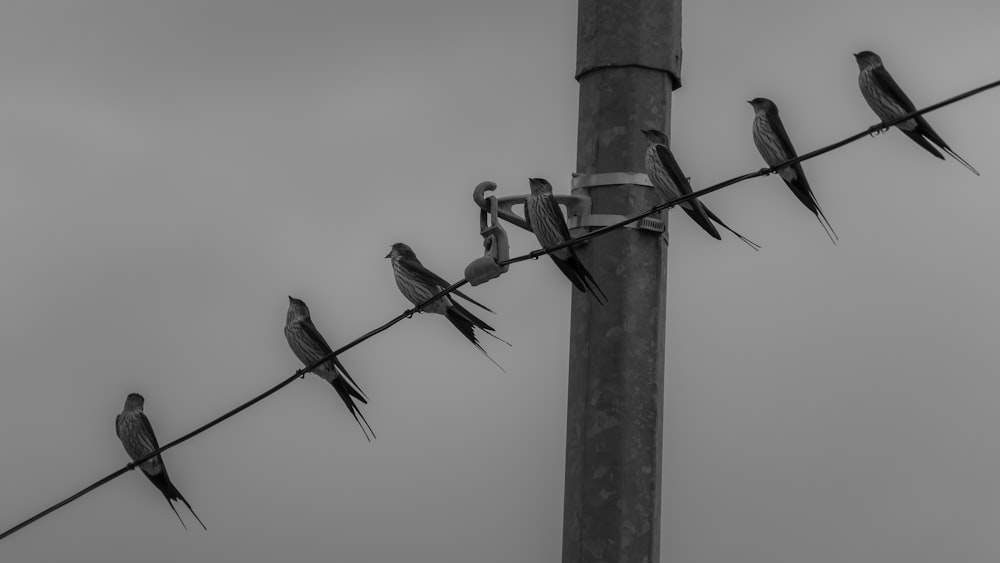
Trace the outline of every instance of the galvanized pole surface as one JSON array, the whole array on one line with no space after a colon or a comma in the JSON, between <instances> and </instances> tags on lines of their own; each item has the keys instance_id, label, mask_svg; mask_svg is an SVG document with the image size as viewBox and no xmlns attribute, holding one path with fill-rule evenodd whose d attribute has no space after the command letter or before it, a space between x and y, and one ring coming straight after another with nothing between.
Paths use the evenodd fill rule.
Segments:
<instances>
[{"instance_id":1,"label":"galvanized pole surface","mask_svg":"<svg viewBox=\"0 0 1000 563\"><path fill-rule=\"evenodd\" d=\"M563 563L659 563L659 550L667 247L656 233L623 228L577 248L579 254L610 299L603 307L589 295L574 291L572 305L563 548ZM577 172L584 175L643 171L646 142L639 129L652 127L669 132L671 91L680 85L680 0L579 0L577 78L580 85ZM575 189L574 193L586 192L593 200L592 214L631 215L661 202L649 186L615 185Z\"/></svg>"}]
</instances>

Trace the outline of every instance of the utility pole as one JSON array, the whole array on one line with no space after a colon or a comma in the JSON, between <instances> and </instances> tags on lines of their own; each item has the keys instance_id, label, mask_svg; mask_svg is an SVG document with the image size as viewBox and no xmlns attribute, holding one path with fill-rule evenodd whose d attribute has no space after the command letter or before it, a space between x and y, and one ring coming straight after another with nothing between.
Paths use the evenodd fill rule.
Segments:
<instances>
[{"instance_id":1,"label":"utility pole","mask_svg":"<svg viewBox=\"0 0 1000 563\"><path fill-rule=\"evenodd\" d=\"M589 294L573 291L572 305L562 563L659 563L659 553L667 247L657 233L639 229L620 229L576 248L610 300L602 307ZM593 217L633 215L661 202L643 176L646 142L639 129L653 127L669 133L671 91L680 86L680 0L579 0L576 78L579 84L578 150L574 194L591 196Z\"/></svg>"}]
</instances>

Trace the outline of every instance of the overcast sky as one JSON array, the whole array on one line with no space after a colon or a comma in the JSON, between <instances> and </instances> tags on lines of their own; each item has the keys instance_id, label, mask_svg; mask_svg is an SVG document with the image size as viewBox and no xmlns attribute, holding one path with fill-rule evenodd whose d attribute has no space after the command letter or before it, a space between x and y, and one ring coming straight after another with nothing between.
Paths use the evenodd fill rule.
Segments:
<instances>
[{"instance_id":1,"label":"overcast sky","mask_svg":"<svg viewBox=\"0 0 1000 563\"><path fill-rule=\"evenodd\" d=\"M318 327L335 347L375 327L407 307L383 258L394 241L408 242L427 266L452 280L482 251L471 188L484 179L498 182L501 196L528 192L527 177L546 177L564 194L575 166L577 103L575 68L576 1L570 0L283 0L9 0L0 4L0 494L0 528L5 529L128 462L111 424L129 392L141 392L161 443L174 439L286 377L300 366L281 335L289 293L308 302ZM661 560L682 563L994 562L1000 552L1000 375L1000 317L997 212L1000 207L1000 94L992 91L927 116L939 133L983 174L976 178L955 161L937 161L898 132L860 141L804 166L841 243L833 247L817 222L775 175L707 196L713 211L764 248L756 254L730 235L716 242L679 212L670 223ZM1 542L2 561L269 561L547 563L560 559L570 286L550 261L515 264L506 276L468 292L499 312L488 319L514 348L485 339L503 375L439 316L417 315L342 357L372 402L363 410L379 438L370 445L328 384L312 375L164 456L171 476L209 528L183 530L159 492L133 471ZM673 95L672 151L698 188L763 166L751 140L751 97L773 98L800 153L839 139L877 121L859 94L854 51L873 49L919 107L998 78L1000 4L992 0L687 2L683 8L683 87ZM531 234L510 228L514 253L538 247Z\"/></svg>"}]
</instances>

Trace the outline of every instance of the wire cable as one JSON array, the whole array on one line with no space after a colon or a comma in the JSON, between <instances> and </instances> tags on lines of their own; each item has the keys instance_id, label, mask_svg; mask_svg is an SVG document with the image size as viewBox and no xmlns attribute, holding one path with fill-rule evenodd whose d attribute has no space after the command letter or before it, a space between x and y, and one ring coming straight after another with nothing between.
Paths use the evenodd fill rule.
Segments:
<instances>
[{"instance_id":1,"label":"wire cable","mask_svg":"<svg viewBox=\"0 0 1000 563\"><path fill-rule=\"evenodd\" d=\"M870 135L882 133L896 124L952 104L1000 85L1000 79L918 110L872 126L854 135L770 167L731 178L681 197L665 202L624 220L596 229L578 237L544 249L537 249L525 254L502 261L498 265L503 266L541 257L566 247L573 246L622 228L641 219L685 202L753 178L769 175L789 165L814 158ZM468 280L463 278L412 308L407 310L309 365L298 370L291 376L258 395L203 425L113 472L76 493L8 529L0 534L0 541L6 537L133 469L155 456L200 434L275 393L320 365L388 329L466 284Z\"/></svg>"}]
</instances>

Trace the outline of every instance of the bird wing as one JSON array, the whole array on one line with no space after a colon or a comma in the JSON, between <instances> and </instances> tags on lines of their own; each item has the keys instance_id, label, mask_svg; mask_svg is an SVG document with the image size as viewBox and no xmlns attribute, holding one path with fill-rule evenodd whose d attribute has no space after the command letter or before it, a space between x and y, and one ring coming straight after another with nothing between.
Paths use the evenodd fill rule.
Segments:
<instances>
[{"instance_id":1,"label":"bird wing","mask_svg":"<svg viewBox=\"0 0 1000 563\"><path fill-rule=\"evenodd\" d=\"M923 138L924 134L944 149L950 150L938 134L921 115L912 119L917 123L917 129L913 131L901 130L909 137L935 156L943 160L944 156L931 145L928 141ZM873 80L894 98L904 109L906 113L914 112L917 108L902 90L884 67L879 67L872 70Z\"/></svg>"},{"instance_id":2,"label":"bird wing","mask_svg":"<svg viewBox=\"0 0 1000 563\"><path fill-rule=\"evenodd\" d=\"M142 439L150 449L148 451L150 452L159 449L159 445L151 424L144 413L139 413L139 421L141 433L140 434Z\"/></svg>"},{"instance_id":3,"label":"bird wing","mask_svg":"<svg viewBox=\"0 0 1000 563\"><path fill-rule=\"evenodd\" d=\"M700 201L694 200L691 206L683 205L680 207L686 214L711 236L717 240L721 240L721 235L712 223L706 212L707 210Z\"/></svg>"},{"instance_id":4,"label":"bird wing","mask_svg":"<svg viewBox=\"0 0 1000 563\"><path fill-rule=\"evenodd\" d=\"M655 145L656 154L667 172L676 185L681 194L685 195L689 194L693 191L687 178L683 173L669 149L664 144Z\"/></svg>"},{"instance_id":5,"label":"bird wing","mask_svg":"<svg viewBox=\"0 0 1000 563\"><path fill-rule=\"evenodd\" d=\"M143 457L154 451L159 449L159 445L152 427L148 419L144 413L138 413L138 418L139 430L137 438L145 448L139 457ZM158 453L157 455L143 462L142 472L152 479L152 476L160 474L166 475L166 470L161 457Z\"/></svg>"},{"instance_id":6,"label":"bird wing","mask_svg":"<svg viewBox=\"0 0 1000 563\"><path fill-rule=\"evenodd\" d=\"M560 236L565 240L570 240L571 237L560 207L555 197L549 196L543 196L543 204L547 213L549 213L553 219L553 222L557 229Z\"/></svg>"},{"instance_id":7,"label":"bird wing","mask_svg":"<svg viewBox=\"0 0 1000 563\"><path fill-rule=\"evenodd\" d=\"M769 110L767 113L768 122L771 126L777 138L782 153L786 159L790 158L794 158L797 154L784 127L777 110Z\"/></svg>"},{"instance_id":8,"label":"bird wing","mask_svg":"<svg viewBox=\"0 0 1000 563\"><path fill-rule=\"evenodd\" d=\"M324 356L332 353L332 349L318 330L310 317L299 321L299 325L308 338L315 342L322 347L322 355Z\"/></svg>"},{"instance_id":9,"label":"bird wing","mask_svg":"<svg viewBox=\"0 0 1000 563\"><path fill-rule=\"evenodd\" d=\"M876 67L871 72L872 78L875 82L883 91L888 93L898 104L904 108L907 113L914 111L915 107L912 102L897 84L889 72L883 67Z\"/></svg>"},{"instance_id":10,"label":"bird wing","mask_svg":"<svg viewBox=\"0 0 1000 563\"><path fill-rule=\"evenodd\" d=\"M789 186L802 203L815 212L812 207L818 208L818 203L815 199L800 163L796 163L781 169L791 171L791 176L787 177L779 172L783 180L796 182L799 189ZM767 111L767 119L773 130L785 159L795 158L797 154L785 129L776 109Z\"/></svg>"},{"instance_id":11,"label":"bird wing","mask_svg":"<svg viewBox=\"0 0 1000 563\"><path fill-rule=\"evenodd\" d=\"M451 284L422 265L419 260L407 258L400 258L401 263L413 273L421 283L428 285L434 285L442 289L449 287ZM471 298L458 290L453 290L454 294L483 309L492 313L492 310Z\"/></svg>"},{"instance_id":12,"label":"bird wing","mask_svg":"<svg viewBox=\"0 0 1000 563\"><path fill-rule=\"evenodd\" d=\"M414 274L419 282L428 285L436 285L442 288L448 287L450 284L445 280L422 265L420 261L416 259L406 258L401 258L400 261L408 270Z\"/></svg>"},{"instance_id":13,"label":"bird wing","mask_svg":"<svg viewBox=\"0 0 1000 563\"><path fill-rule=\"evenodd\" d=\"M682 196L692 194L693 190L687 178L683 173L667 147L661 144L656 144L656 154L675 183ZM721 235L712 223L709 217L707 208L699 200L695 199L681 206L684 211L712 237L721 240Z\"/></svg>"}]
</instances>

